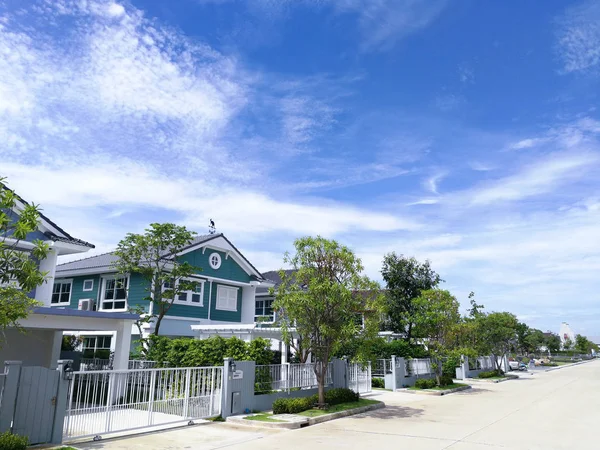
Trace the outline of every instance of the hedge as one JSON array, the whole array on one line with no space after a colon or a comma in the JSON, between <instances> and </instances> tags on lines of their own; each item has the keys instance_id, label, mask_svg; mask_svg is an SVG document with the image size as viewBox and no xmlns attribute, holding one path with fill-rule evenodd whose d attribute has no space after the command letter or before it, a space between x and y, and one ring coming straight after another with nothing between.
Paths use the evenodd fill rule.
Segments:
<instances>
[{"instance_id":1,"label":"hedge","mask_svg":"<svg viewBox=\"0 0 600 450\"><path fill-rule=\"evenodd\" d=\"M432 378L430 379L417 379L415 383L415 387L418 389L430 389L436 387L437 387L437 383L436 379Z\"/></svg>"},{"instance_id":2,"label":"hedge","mask_svg":"<svg viewBox=\"0 0 600 450\"><path fill-rule=\"evenodd\" d=\"M272 406L273 410L273 414L295 414L313 408L314 405L318 403L318 395L316 394L308 397L296 398L279 398L274 401ZM329 405L333 405L352 402L358 402L359 398L359 394L349 389L343 388L336 388L325 391L325 403Z\"/></svg>"},{"instance_id":3,"label":"hedge","mask_svg":"<svg viewBox=\"0 0 600 450\"><path fill-rule=\"evenodd\" d=\"M0 433L0 450L25 450L28 445L28 438L23 436L15 435L8 431L4 432L5 433Z\"/></svg>"},{"instance_id":4,"label":"hedge","mask_svg":"<svg viewBox=\"0 0 600 450\"><path fill-rule=\"evenodd\" d=\"M385 380L382 378L373 377L372 380L372 388L385 388Z\"/></svg>"},{"instance_id":5,"label":"hedge","mask_svg":"<svg viewBox=\"0 0 600 450\"><path fill-rule=\"evenodd\" d=\"M496 370L491 370L493 371L488 371L480 372L478 376L478 378L482 378L483 379L496 377L504 375L502 373Z\"/></svg>"}]
</instances>

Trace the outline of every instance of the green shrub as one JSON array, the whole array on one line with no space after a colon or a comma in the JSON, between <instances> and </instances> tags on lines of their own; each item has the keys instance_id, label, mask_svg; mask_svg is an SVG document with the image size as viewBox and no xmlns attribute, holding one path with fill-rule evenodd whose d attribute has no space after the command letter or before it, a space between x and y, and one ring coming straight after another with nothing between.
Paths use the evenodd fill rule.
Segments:
<instances>
[{"instance_id":1,"label":"green shrub","mask_svg":"<svg viewBox=\"0 0 600 450\"><path fill-rule=\"evenodd\" d=\"M325 392L325 402L330 405L333 405L350 402L357 402L359 399L359 394L354 392L350 389L344 388L335 388L329 390Z\"/></svg>"},{"instance_id":2,"label":"green shrub","mask_svg":"<svg viewBox=\"0 0 600 450\"><path fill-rule=\"evenodd\" d=\"M504 375L496 370L491 370L493 371L488 371L480 372L478 376L478 378L484 379L489 378L500 376Z\"/></svg>"},{"instance_id":3,"label":"green shrub","mask_svg":"<svg viewBox=\"0 0 600 450\"><path fill-rule=\"evenodd\" d=\"M23 436L15 435L7 431L0 434L0 449L5 450L25 450L28 445L28 438Z\"/></svg>"},{"instance_id":4,"label":"green shrub","mask_svg":"<svg viewBox=\"0 0 600 450\"><path fill-rule=\"evenodd\" d=\"M453 384L453 382L454 376L446 375L448 374L443 374L440 378L440 386L447 386Z\"/></svg>"},{"instance_id":5,"label":"green shrub","mask_svg":"<svg viewBox=\"0 0 600 450\"><path fill-rule=\"evenodd\" d=\"M373 379L372 377L372 387L375 388L385 388L385 380L382 378L378 378L374 377Z\"/></svg>"},{"instance_id":6,"label":"green shrub","mask_svg":"<svg viewBox=\"0 0 600 450\"><path fill-rule=\"evenodd\" d=\"M454 356L454 355L447 358L442 367L442 371L443 375L453 378L456 376L456 367L460 367L460 356Z\"/></svg>"},{"instance_id":7,"label":"green shrub","mask_svg":"<svg viewBox=\"0 0 600 450\"><path fill-rule=\"evenodd\" d=\"M523 357L521 361L522 362L525 364L527 364L531 361L530 360L528 357Z\"/></svg>"},{"instance_id":8,"label":"green shrub","mask_svg":"<svg viewBox=\"0 0 600 450\"><path fill-rule=\"evenodd\" d=\"M434 379L417 379L415 383L415 387L419 389L429 389L433 388L437 386L437 381Z\"/></svg>"}]
</instances>

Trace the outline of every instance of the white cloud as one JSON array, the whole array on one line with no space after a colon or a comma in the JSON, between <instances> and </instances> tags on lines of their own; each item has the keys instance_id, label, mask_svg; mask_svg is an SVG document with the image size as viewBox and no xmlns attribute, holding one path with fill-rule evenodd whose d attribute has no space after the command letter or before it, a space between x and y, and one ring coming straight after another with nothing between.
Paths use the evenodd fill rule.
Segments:
<instances>
[{"instance_id":1,"label":"white cloud","mask_svg":"<svg viewBox=\"0 0 600 450\"><path fill-rule=\"evenodd\" d=\"M548 139L544 138L527 138L514 143L510 145L511 150L512 149L526 149L530 148L535 147L548 141Z\"/></svg>"},{"instance_id":2,"label":"white cloud","mask_svg":"<svg viewBox=\"0 0 600 450\"><path fill-rule=\"evenodd\" d=\"M558 54L563 63L563 69L564 73L577 72L585 72L597 67L600 62L600 3L594 0L589 0L569 9L558 21L557 44Z\"/></svg>"}]
</instances>

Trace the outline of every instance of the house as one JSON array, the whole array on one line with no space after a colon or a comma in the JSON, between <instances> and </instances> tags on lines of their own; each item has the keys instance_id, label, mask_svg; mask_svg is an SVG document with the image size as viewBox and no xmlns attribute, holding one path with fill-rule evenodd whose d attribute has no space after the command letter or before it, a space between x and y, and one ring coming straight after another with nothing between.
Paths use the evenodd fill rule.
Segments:
<instances>
[{"instance_id":1,"label":"house","mask_svg":"<svg viewBox=\"0 0 600 450\"><path fill-rule=\"evenodd\" d=\"M12 327L4 331L4 342L0 350L0 367L8 360L21 360L24 366L38 366L56 368L60 353L63 330L100 330L114 334L117 339L116 348L129 347L130 335L122 331L130 328L138 316L127 313L115 313L105 315L92 311L65 311L54 307L57 301L71 295L67 287L57 286L55 279L58 256L84 253L94 248L93 244L72 236L45 215L41 213L37 230L29 235L23 240L18 241L6 236L0 238L4 242L14 246L18 250L29 253L32 249L36 240L40 240L48 244L50 250L46 258L38 263L39 270L47 273L45 282L28 295L38 301L40 307L35 307L27 318L19 321L19 325L23 328L24 333ZM9 217L18 218L28 203L24 199L17 196L15 207L10 211L4 211ZM119 350L115 354L115 367L120 368L127 365L128 354ZM0 189L8 189L5 185L0 184Z\"/></svg>"},{"instance_id":2,"label":"house","mask_svg":"<svg viewBox=\"0 0 600 450\"><path fill-rule=\"evenodd\" d=\"M197 283L197 288L176 298L161 323L158 334L173 337L197 336L198 332L191 327L219 327L225 325L253 324L256 308L255 299L257 287L266 288L272 285L222 233L196 236L191 243L174 257L183 262L187 262L196 268L195 273L189 280ZM113 253L108 253L59 265L56 270L51 307L75 310L91 310L103 313L125 312L139 305L146 313L151 313L152 304L147 300L150 290L150 283L138 274L119 274L114 266L117 256ZM83 350L89 353L115 348L112 333L98 332L80 334L84 337ZM142 335L135 325L131 330L134 339L145 337L154 332L154 323L143 324Z\"/></svg>"}]
</instances>

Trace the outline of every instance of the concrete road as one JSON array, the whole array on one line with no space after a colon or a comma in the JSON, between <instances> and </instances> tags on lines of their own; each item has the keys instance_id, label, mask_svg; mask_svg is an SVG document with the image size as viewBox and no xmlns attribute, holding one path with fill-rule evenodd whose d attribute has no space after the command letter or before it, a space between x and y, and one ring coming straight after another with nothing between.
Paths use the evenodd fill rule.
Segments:
<instances>
[{"instance_id":1,"label":"concrete road","mask_svg":"<svg viewBox=\"0 0 600 450\"><path fill-rule=\"evenodd\" d=\"M477 383L472 390L443 397L387 392L372 397L385 401L388 406L383 409L294 431L271 432L236 428L226 424L214 424L170 431L131 438L77 446L83 448L128 449L198 449L205 450L221 448L252 450L290 449L294 448L323 449L353 448L360 449L384 448L389 449L431 450L556 449L600 449L600 434L595 433L600 421L600 360L589 363L496 384Z\"/></svg>"}]
</instances>

